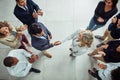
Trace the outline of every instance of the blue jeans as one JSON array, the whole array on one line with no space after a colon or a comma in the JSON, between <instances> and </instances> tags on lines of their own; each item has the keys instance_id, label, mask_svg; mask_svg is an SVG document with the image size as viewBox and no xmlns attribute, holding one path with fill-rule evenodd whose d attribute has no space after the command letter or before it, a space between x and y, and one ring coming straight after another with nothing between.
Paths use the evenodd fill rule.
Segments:
<instances>
[{"instance_id":1,"label":"blue jeans","mask_svg":"<svg viewBox=\"0 0 120 80\"><path fill-rule=\"evenodd\" d=\"M93 19L93 17L90 22L88 28L87 26L87 30L89 30L93 31L104 26L105 25L100 25L95 23Z\"/></svg>"}]
</instances>

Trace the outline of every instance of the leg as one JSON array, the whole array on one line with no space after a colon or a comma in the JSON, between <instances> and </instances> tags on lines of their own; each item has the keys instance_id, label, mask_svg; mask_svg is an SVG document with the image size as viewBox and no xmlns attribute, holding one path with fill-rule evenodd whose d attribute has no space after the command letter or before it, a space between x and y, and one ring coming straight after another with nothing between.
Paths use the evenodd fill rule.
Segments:
<instances>
[{"instance_id":1,"label":"leg","mask_svg":"<svg viewBox=\"0 0 120 80\"><path fill-rule=\"evenodd\" d=\"M102 56L100 57L92 57L94 58L101 61L105 62L104 58Z\"/></svg>"},{"instance_id":2,"label":"leg","mask_svg":"<svg viewBox=\"0 0 120 80\"><path fill-rule=\"evenodd\" d=\"M98 73L98 70L95 71L95 72L91 70L88 70L88 73L92 76L98 79L99 80L103 80L99 77Z\"/></svg>"},{"instance_id":3,"label":"leg","mask_svg":"<svg viewBox=\"0 0 120 80\"><path fill-rule=\"evenodd\" d=\"M40 73L41 71L37 69L33 68L31 68L29 72L31 72Z\"/></svg>"},{"instance_id":4,"label":"leg","mask_svg":"<svg viewBox=\"0 0 120 80\"><path fill-rule=\"evenodd\" d=\"M51 58L52 58L52 55L50 54L45 50L42 51L42 52L46 57Z\"/></svg>"},{"instance_id":5,"label":"leg","mask_svg":"<svg viewBox=\"0 0 120 80\"><path fill-rule=\"evenodd\" d=\"M26 36L23 34L22 37L22 41L24 42L29 46L31 46Z\"/></svg>"},{"instance_id":6,"label":"leg","mask_svg":"<svg viewBox=\"0 0 120 80\"><path fill-rule=\"evenodd\" d=\"M95 25L91 30L93 31L104 26L105 25L101 25L95 24Z\"/></svg>"},{"instance_id":7,"label":"leg","mask_svg":"<svg viewBox=\"0 0 120 80\"><path fill-rule=\"evenodd\" d=\"M23 49L27 51L28 51L23 42L21 40L21 47L20 45L19 49Z\"/></svg>"},{"instance_id":8,"label":"leg","mask_svg":"<svg viewBox=\"0 0 120 80\"><path fill-rule=\"evenodd\" d=\"M92 29L95 25L95 23L93 19L93 17L90 21L89 26L88 25L87 30L92 30Z\"/></svg>"},{"instance_id":9,"label":"leg","mask_svg":"<svg viewBox=\"0 0 120 80\"><path fill-rule=\"evenodd\" d=\"M98 54L98 49L95 49L93 52L88 54L90 56L92 56Z\"/></svg>"}]
</instances>

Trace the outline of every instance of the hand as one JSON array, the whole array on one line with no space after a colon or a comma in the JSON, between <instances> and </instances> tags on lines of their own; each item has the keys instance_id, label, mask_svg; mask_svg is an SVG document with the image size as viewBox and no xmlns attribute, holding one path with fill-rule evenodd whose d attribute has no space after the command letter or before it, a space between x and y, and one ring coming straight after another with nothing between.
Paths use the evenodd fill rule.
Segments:
<instances>
[{"instance_id":1,"label":"hand","mask_svg":"<svg viewBox=\"0 0 120 80\"><path fill-rule=\"evenodd\" d=\"M42 8L41 10L40 8L37 12L38 15L43 16Z\"/></svg>"},{"instance_id":2,"label":"hand","mask_svg":"<svg viewBox=\"0 0 120 80\"><path fill-rule=\"evenodd\" d=\"M50 35L49 38L52 39L52 35Z\"/></svg>"},{"instance_id":3,"label":"hand","mask_svg":"<svg viewBox=\"0 0 120 80\"><path fill-rule=\"evenodd\" d=\"M56 46L61 44L61 41L58 41L54 42L54 45Z\"/></svg>"},{"instance_id":4,"label":"hand","mask_svg":"<svg viewBox=\"0 0 120 80\"><path fill-rule=\"evenodd\" d=\"M37 18L38 16L39 15L35 12L33 12L32 16L34 17L32 18Z\"/></svg>"},{"instance_id":5,"label":"hand","mask_svg":"<svg viewBox=\"0 0 120 80\"><path fill-rule=\"evenodd\" d=\"M26 24L19 27L21 28L18 28L18 31L23 31L27 29L28 27Z\"/></svg>"},{"instance_id":6,"label":"hand","mask_svg":"<svg viewBox=\"0 0 120 80\"><path fill-rule=\"evenodd\" d=\"M34 53L31 57L31 58L28 59L30 63L34 63L37 59L38 61L39 56L38 58L38 55L34 55Z\"/></svg>"},{"instance_id":7,"label":"hand","mask_svg":"<svg viewBox=\"0 0 120 80\"><path fill-rule=\"evenodd\" d=\"M99 22L104 22L104 19L100 17L96 20Z\"/></svg>"},{"instance_id":8,"label":"hand","mask_svg":"<svg viewBox=\"0 0 120 80\"><path fill-rule=\"evenodd\" d=\"M116 23L117 19L117 17L113 17L115 18L112 18L112 23Z\"/></svg>"},{"instance_id":9,"label":"hand","mask_svg":"<svg viewBox=\"0 0 120 80\"><path fill-rule=\"evenodd\" d=\"M18 31L17 34L17 36L19 36L23 35L22 31Z\"/></svg>"},{"instance_id":10,"label":"hand","mask_svg":"<svg viewBox=\"0 0 120 80\"><path fill-rule=\"evenodd\" d=\"M106 69L107 67L107 65L100 63L98 63L98 67L102 69Z\"/></svg>"},{"instance_id":11,"label":"hand","mask_svg":"<svg viewBox=\"0 0 120 80\"><path fill-rule=\"evenodd\" d=\"M102 51L100 51L97 53L103 56L107 55Z\"/></svg>"}]
</instances>

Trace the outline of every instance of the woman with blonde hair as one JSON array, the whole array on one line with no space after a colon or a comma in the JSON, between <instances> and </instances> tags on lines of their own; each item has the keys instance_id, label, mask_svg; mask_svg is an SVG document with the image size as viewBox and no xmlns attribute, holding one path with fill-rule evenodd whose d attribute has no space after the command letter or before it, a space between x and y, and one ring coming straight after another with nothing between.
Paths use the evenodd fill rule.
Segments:
<instances>
[{"instance_id":1,"label":"woman with blonde hair","mask_svg":"<svg viewBox=\"0 0 120 80\"><path fill-rule=\"evenodd\" d=\"M70 49L71 53L70 56L74 57L73 56L81 55L87 52L88 52L88 51L90 48L93 41L93 35L91 31L87 30L78 30L63 40L61 43L65 42L69 40L72 40L72 44Z\"/></svg>"}]
</instances>

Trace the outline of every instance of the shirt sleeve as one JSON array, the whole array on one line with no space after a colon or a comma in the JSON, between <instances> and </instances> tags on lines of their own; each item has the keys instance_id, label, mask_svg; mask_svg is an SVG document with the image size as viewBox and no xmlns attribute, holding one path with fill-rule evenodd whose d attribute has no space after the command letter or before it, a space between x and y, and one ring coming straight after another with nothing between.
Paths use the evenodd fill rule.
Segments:
<instances>
[{"instance_id":1,"label":"shirt sleeve","mask_svg":"<svg viewBox=\"0 0 120 80\"><path fill-rule=\"evenodd\" d=\"M33 55L23 49L17 49L19 50L19 54L20 53L27 57L31 57Z\"/></svg>"},{"instance_id":2,"label":"shirt sleeve","mask_svg":"<svg viewBox=\"0 0 120 80\"><path fill-rule=\"evenodd\" d=\"M67 37L63 40L62 39L62 43L63 43L74 38L75 36L79 35L79 34L81 30L80 29L74 32L74 33Z\"/></svg>"},{"instance_id":3,"label":"shirt sleeve","mask_svg":"<svg viewBox=\"0 0 120 80\"><path fill-rule=\"evenodd\" d=\"M38 5L36 3L31 0L30 1L32 4L35 10L38 11L40 9Z\"/></svg>"}]
</instances>

